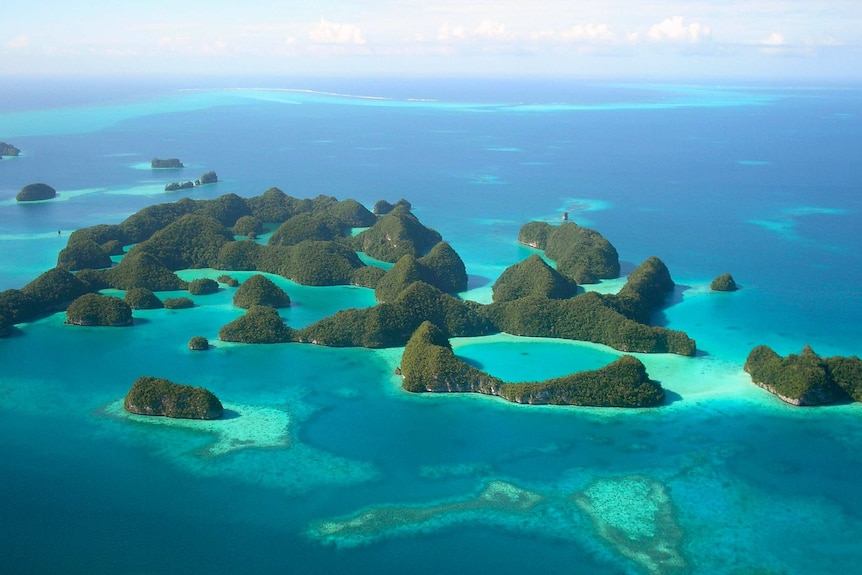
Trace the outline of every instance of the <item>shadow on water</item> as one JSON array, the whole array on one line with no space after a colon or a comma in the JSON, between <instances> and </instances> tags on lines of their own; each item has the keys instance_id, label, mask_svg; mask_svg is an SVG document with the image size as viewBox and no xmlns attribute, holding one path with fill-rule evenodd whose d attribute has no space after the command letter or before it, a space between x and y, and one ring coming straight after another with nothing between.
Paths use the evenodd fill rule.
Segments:
<instances>
[{"instance_id":1,"label":"shadow on water","mask_svg":"<svg viewBox=\"0 0 862 575\"><path fill-rule=\"evenodd\" d=\"M468 274L468 285L467 289L473 289L483 287L491 283L491 279L483 276Z\"/></svg>"},{"instance_id":2,"label":"shadow on water","mask_svg":"<svg viewBox=\"0 0 862 575\"><path fill-rule=\"evenodd\" d=\"M224 409L222 416L218 419L225 420L230 420L237 419L241 417L240 413L234 410Z\"/></svg>"},{"instance_id":3,"label":"shadow on water","mask_svg":"<svg viewBox=\"0 0 862 575\"><path fill-rule=\"evenodd\" d=\"M667 309L682 302L684 298L684 293L692 288L690 286L677 284L674 288L673 292L667 297L663 306L660 310L654 313L651 319L651 325L662 327L667 327L669 321L665 313Z\"/></svg>"},{"instance_id":4,"label":"shadow on water","mask_svg":"<svg viewBox=\"0 0 862 575\"><path fill-rule=\"evenodd\" d=\"M635 270L638 264L632 262L624 261L620 261L620 277L628 276Z\"/></svg>"},{"instance_id":5,"label":"shadow on water","mask_svg":"<svg viewBox=\"0 0 862 575\"><path fill-rule=\"evenodd\" d=\"M664 390L665 396L664 400L662 405L670 405L683 400L682 396L676 393L665 388Z\"/></svg>"}]
</instances>

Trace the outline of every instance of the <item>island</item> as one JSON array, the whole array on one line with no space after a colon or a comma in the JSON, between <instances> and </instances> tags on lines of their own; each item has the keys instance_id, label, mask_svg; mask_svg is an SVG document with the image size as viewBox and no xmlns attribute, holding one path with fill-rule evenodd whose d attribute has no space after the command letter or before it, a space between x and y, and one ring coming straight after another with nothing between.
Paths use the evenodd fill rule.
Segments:
<instances>
[{"instance_id":1,"label":"island","mask_svg":"<svg viewBox=\"0 0 862 575\"><path fill-rule=\"evenodd\" d=\"M56 190L48 184L42 183L34 183L24 186L16 196L16 200L19 202L41 201L55 198L57 194Z\"/></svg>"},{"instance_id":2,"label":"island","mask_svg":"<svg viewBox=\"0 0 862 575\"><path fill-rule=\"evenodd\" d=\"M443 331L426 320L416 331L406 345L401 363L402 387L409 392L471 392L497 396L516 403L568 405L583 405L609 407L647 407L661 404L665 393L657 382L650 380L642 363L632 356L624 356L603 368L536 383L507 383L469 365L455 355Z\"/></svg>"},{"instance_id":3,"label":"island","mask_svg":"<svg viewBox=\"0 0 862 575\"><path fill-rule=\"evenodd\" d=\"M195 336L190 339L188 345L188 349L192 351L204 351L209 349L209 342L206 337L200 336Z\"/></svg>"},{"instance_id":4,"label":"island","mask_svg":"<svg viewBox=\"0 0 862 575\"><path fill-rule=\"evenodd\" d=\"M195 188L194 182L190 181L186 181L184 182L173 182L166 185L165 186L164 190L169 192Z\"/></svg>"},{"instance_id":5,"label":"island","mask_svg":"<svg viewBox=\"0 0 862 575\"><path fill-rule=\"evenodd\" d=\"M166 379L148 376L142 376L135 381L125 398L124 403L125 410L133 414L177 418L210 420L222 417L224 410L220 400L211 392L201 387L194 387L175 383Z\"/></svg>"},{"instance_id":6,"label":"island","mask_svg":"<svg viewBox=\"0 0 862 575\"><path fill-rule=\"evenodd\" d=\"M151 159L151 169L177 169L184 168L183 164L180 160L176 158L162 159L156 158Z\"/></svg>"},{"instance_id":7,"label":"island","mask_svg":"<svg viewBox=\"0 0 862 575\"><path fill-rule=\"evenodd\" d=\"M117 327L130 325L132 321L131 307L126 302L119 298L111 296L106 296L95 293L89 293L81 296L73 301L66 310L66 323L71 325L84 326L110 326Z\"/></svg>"},{"instance_id":8,"label":"island","mask_svg":"<svg viewBox=\"0 0 862 575\"><path fill-rule=\"evenodd\" d=\"M729 292L739 290L738 286L734 279L730 273L724 273L713 279L710 285L710 289L713 291L718 291Z\"/></svg>"},{"instance_id":9,"label":"island","mask_svg":"<svg viewBox=\"0 0 862 575\"><path fill-rule=\"evenodd\" d=\"M0 142L0 159L4 156L17 157L20 153L20 149L12 145L5 142Z\"/></svg>"},{"instance_id":10,"label":"island","mask_svg":"<svg viewBox=\"0 0 862 575\"><path fill-rule=\"evenodd\" d=\"M199 179L195 181L195 185L199 186L218 182L218 177L216 171L208 171L201 175Z\"/></svg>"},{"instance_id":11,"label":"island","mask_svg":"<svg viewBox=\"0 0 862 575\"><path fill-rule=\"evenodd\" d=\"M260 274L255 274L240 284L233 297L233 303L235 306L247 309L257 305L263 305L277 308L282 307L286 307L290 305L290 296L280 288L271 280L265 276Z\"/></svg>"},{"instance_id":12,"label":"island","mask_svg":"<svg viewBox=\"0 0 862 575\"><path fill-rule=\"evenodd\" d=\"M419 222L406 199L388 207L378 203L376 215L357 202L322 195L312 198L294 198L273 187L259 196L244 198L232 193L206 200L186 199L146 207L118 224L92 226L72 232L56 266L23 288L0 293L0 333L9 334L13 325L64 308L83 295L96 302L102 289L123 290L128 309L178 309L195 305L189 297L168 297L161 301L156 292L185 290L196 296L219 290L219 283L237 287L233 304L248 311L219 329L220 340L252 344L306 344L379 348L406 346L431 326L442 335L432 340L436 347L447 348L442 339L507 333L527 337L550 337L602 343L623 352L696 354L696 342L683 332L653 324L676 287L663 261L652 256L635 268L618 294L604 294L580 289L577 280L601 278L619 273L616 249L597 232L566 222L556 226L534 221L522 227L519 239L546 251L543 258L537 253L505 269L493 287L493 303L485 304L457 297L468 288L465 264L454 248L436 231ZM662 402L663 394L635 359L624 357L600 370L532 384L488 383L495 393L512 401L615 406L647 406ZM290 327L274 308L291 305L290 297L272 280L275 275L305 286L361 286L375 290L376 305L360 309L344 309L301 328ZM176 272L191 269L218 270L217 281L205 278L185 282ZM243 238L264 229L276 230L266 243ZM362 263L358 252L394 264L386 267ZM256 272L240 284L228 273L233 271ZM408 360L405 370L408 388L418 379ZM440 386L426 385L424 391L446 391ZM158 311L148 314L148 321L158 321ZM111 256L121 255L120 262L112 266Z\"/></svg>"},{"instance_id":13,"label":"island","mask_svg":"<svg viewBox=\"0 0 862 575\"><path fill-rule=\"evenodd\" d=\"M767 346L761 345L754 348L747 357L744 369L751 377L753 382L788 403L798 406L824 405L839 402L862 401L862 360L855 356L849 357L839 356L823 358L816 354L810 346L806 345L800 354L791 354L784 358Z\"/></svg>"}]
</instances>

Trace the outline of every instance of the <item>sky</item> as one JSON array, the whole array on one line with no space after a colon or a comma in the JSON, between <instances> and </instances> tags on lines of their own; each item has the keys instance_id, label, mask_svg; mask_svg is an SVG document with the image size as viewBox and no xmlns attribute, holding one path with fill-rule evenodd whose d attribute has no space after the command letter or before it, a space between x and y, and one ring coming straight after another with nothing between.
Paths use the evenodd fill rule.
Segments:
<instances>
[{"instance_id":1,"label":"sky","mask_svg":"<svg viewBox=\"0 0 862 575\"><path fill-rule=\"evenodd\" d=\"M419 77L489 77L640 78L862 81L862 0L301 0L26 0L0 10L0 75L231 75Z\"/></svg>"}]
</instances>

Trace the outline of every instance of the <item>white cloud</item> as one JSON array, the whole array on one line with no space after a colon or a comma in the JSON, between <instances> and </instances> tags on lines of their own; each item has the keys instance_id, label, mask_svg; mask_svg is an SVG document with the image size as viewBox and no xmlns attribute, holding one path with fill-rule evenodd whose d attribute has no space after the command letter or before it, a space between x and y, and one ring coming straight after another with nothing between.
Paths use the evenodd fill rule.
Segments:
<instances>
[{"instance_id":1,"label":"white cloud","mask_svg":"<svg viewBox=\"0 0 862 575\"><path fill-rule=\"evenodd\" d=\"M11 49L23 49L29 46L30 41L28 36L22 34L15 37L6 43L6 46Z\"/></svg>"},{"instance_id":2,"label":"white cloud","mask_svg":"<svg viewBox=\"0 0 862 575\"><path fill-rule=\"evenodd\" d=\"M505 39L508 35L506 25L497 21L489 20L484 20L472 31L472 35L479 37L490 39Z\"/></svg>"},{"instance_id":3,"label":"white cloud","mask_svg":"<svg viewBox=\"0 0 862 575\"><path fill-rule=\"evenodd\" d=\"M711 33L710 29L697 22L686 24L684 18L680 16L673 16L675 17L665 19L660 23L652 26L647 33L648 38L654 41L664 41L696 43L706 38L710 38Z\"/></svg>"},{"instance_id":4,"label":"white cloud","mask_svg":"<svg viewBox=\"0 0 862 575\"><path fill-rule=\"evenodd\" d=\"M611 31L607 25L603 24L598 25L590 24L585 25L576 25L562 33L562 37L567 40L575 41L590 42L601 41L608 42L616 40L616 35Z\"/></svg>"},{"instance_id":5,"label":"white cloud","mask_svg":"<svg viewBox=\"0 0 862 575\"><path fill-rule=\"evenodd\" d=\"M313 42L324 44L342 44L365 45L366 41L360 28L352 24L344 24L332 22L322 19L310 32L310 37Z\"/></svg>"},{"instance_id":6,"label":"white cloud","mask_svg":"<svg viewBox=\"0 0 862 575\"><path fill-rule=\"evenodd\" d=\"M760 44L767 46L782 46L787 45L787 41L781 33L773 32L770 36L760 41Z\"/></svg>"},{"instance_id":7,"label":"white cloud","mask_svg":"<svg viewBox=\"0 0 862 575\"><path fill-rule=\"evenodd\" d=\"M445 23L437 30L437 39L442 42L446 42L452 40L463 40L467 34L464 26L451 26L447 23Z\"/></svg>"}]
</instances>

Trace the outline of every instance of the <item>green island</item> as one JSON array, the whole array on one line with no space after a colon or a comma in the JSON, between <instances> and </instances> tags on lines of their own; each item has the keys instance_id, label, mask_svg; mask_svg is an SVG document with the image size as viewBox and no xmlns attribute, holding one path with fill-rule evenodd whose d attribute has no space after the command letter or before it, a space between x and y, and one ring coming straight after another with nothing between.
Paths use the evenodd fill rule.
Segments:
<instances>
[{"instance_id":1,"label":"green island","mask_svg":"<svg viewBox=\"0 0 862 575\"><path fill-rule=\"evenodd\" d=\"M88 293L77 298L69 305L66 311L66 324L82 326L129 326L132 322L131 306L121 299L113 296L106 296L96 293Z\"/></svg>"},{"instance_id":2,"label":"green island","mask_svg":"<svg viewBox=\"0 0 862 575\"><path fill-rule=\"evenodd\" d=\"M579 405L610 407L646 407L662 404L664 392L658 383L649 379L643 364L632 356L625 356L600 369L581 372L536 383L507 383L469 365L454 354L449 341L440 329L426 320L415 332L405 347L400 368L404 389L413 392L471 392L497 396L512 402L534 404Z\"/></svg>"},{"instance_id":3,"label":"green island","mask_svg":"<svg viewBox=\"0 0 862 575\"><path fill-rule=\"evenodd\" d=\"M710 289L713 291L720 291L729 292L738 290L740 288L730 273L724 273L713 279L710 285Z\"/></svg>"},{"instance_id":4,"label":"green island","mask_svg":"<svg viewBox=\"0 0 862 575\"><path fill-rule=\"evenodd\" d=\"M126 396L124 402L124 409L129 412L140 415L160 416L189 419L204 419L208 420L220 418L223 414L223 406L216 396L204 388L178 384L165 379L147 376L142 376L135 381Z\"/></svg>"},{"instance_id":5,"label":"green island","mask_svg":"<svg viewBox=\"0 0 862 575\"><path fill-rule=\"evenodd\" d=\"M20 149L11 144L4 142L0 142L0 159L4 156L17 157L20 153Z\"/></svg>"},{"instance_id":6,"label":"green island","mask_svg":"<svg viewBox=\"0 0 862 575\"><path fill-rule=\"evenodd\" d=\"M753 382L788 403L798 406L810 406L852 401L862 401L862 359L855 356L849 357L839 356L824 358L815 353L811 347L806 345L800 354L791 354L784 358L767 346L761 345L754 348L749 354L743 369L750 374Z\"/></svg>"},{"instance_id":7,"label":"green island","mask_svg":"<svg viewBox=\"0 0 862 575\"><path fill-rule=\"evenodd\" d=\"M210 171L205 173L198 179L194 181L174 182L170 183L165 186L165 191L175 191L187 189L191 189L198 186L215 183L219 180L215 171ZM179 166L160 166L163 167L168 167L179 168L183 167L181 163Z\"/></svg>"},{"instance_id":8,"label":"green island","mask_svg":"<svg viewBox=\"0 0 862 575\"><path fill-rule=\"evenodd\" d=\"M393 204L380 200L372 212L354 200L339 200L330 196L299 199L272 187L260 196L245 198L230 193L210 200L185 199L146 207L118 224L102 224L73 231L58 258L57 266L21 289L0 292L0 333L9 335L12 325L66 308L74 299L106 289L126 291L124 306L130 309L184 308L195 304L186 297L159 299L154 292L184 290L196 296L217 291L219 282L232 287L239 283L225 272L214 280L183 281L175 272L186 269L257 272L237 287L233 304L248 311L219 330L220 340L247 343L297 343L374 348L402 347L413 350L434 330L440 333L423 344L437 354L451 351L447 338L479 336L503 332L521 336L562 338L604 344L624 352L695 354L697 344L684 333L649 324L676 287L663 261L651 256L633 271L617 295L581 291L577 284L619 275L617 250L598 233L567 221L558 226L533 221L521 228L520 241L544 250L546 257L557 262L555 267L536 254L504 271L493 287L493 303L481 304L457 296L468 288L464 261L439 233L419 222L406 199ZM405 389L424 392L463 390L490 392L516 402L641 407L661 403L664 395L660 385L650 380L639 360L627 356L599 370L532 384L491 383L490 376L456 382L456 372L474 378L475 373L448 360L425 368L447 381L447 385L420 385L421 376L405 350ZM287 326L274 308L290 305L290 297L263 274L276 275L306 286L355 285L374 289L378 304L367 309L344 309L300 329ZM387 269L363 263L358 252L394 265ZM276 230L265 243L250 239L265 227ZM122 255L116 266L110 259Z\"/></svg>"},{"instance_id":9,"label":"green island","mask_svg":"<svg viewBox=\"0 0 862 575\"><path fill-rule=\"evenodd\" d=\"M48 184L42 183L34 183L24 186L16 196L16 201L21 202L41 201L55 198L57 194L56 190Z\"/></svg>"},{"instance_id":10,"label":"green island","mask_svg":"<svg viewBox=\"0 0 862 575\"><path fill-rule=\"evenodd\" d=\"M175 158L162 159L156 158L151 159L151 168L156 169L177 169L184 168L183 163L179 159Z\"/></svg>"}]
</instances>

